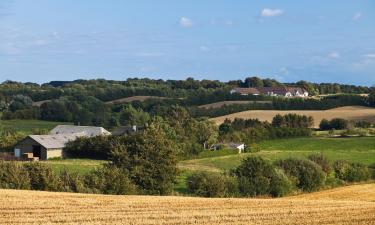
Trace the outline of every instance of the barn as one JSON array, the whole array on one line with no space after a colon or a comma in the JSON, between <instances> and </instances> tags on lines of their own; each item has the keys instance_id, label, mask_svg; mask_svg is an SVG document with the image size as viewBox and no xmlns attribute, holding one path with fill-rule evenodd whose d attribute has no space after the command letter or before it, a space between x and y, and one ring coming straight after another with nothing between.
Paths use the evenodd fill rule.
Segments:
<instances>
[{"instance_id":1,"label":"barn","mask_svg":"<svg viewBox=\"0 0 375 225\"><path fill-rule=\"evenodd\" d=\"M17 144L14 149L14 156L18 158L22 157L26 154L28 158L36 158L40 160L46 160L51 158L62 157L64 156L63 149L68 142L76 139L79 137L92 137L102 135L110 135L111 133L101 127L78 126L64 125L60 125L51 130L49 135L30 135L28 136Z\"/></svg>"}]
</instances>

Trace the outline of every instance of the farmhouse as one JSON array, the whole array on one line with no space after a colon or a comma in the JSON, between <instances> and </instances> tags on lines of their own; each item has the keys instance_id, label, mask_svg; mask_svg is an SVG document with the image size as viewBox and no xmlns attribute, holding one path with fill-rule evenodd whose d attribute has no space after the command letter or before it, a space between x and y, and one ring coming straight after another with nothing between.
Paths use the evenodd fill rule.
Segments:
<instances>
[{"instance_id":1,"label":"farmhouse","mask_svg":"<svg viewBox=\"0 0 375 225\"><path fill-rule=\"evenodd\" d=\"M235 93L243 95L261 95L272 96L293 97L308 97L309 93L304 89L299 87L263 87L259 88L235 88L230 91L231 94L235 94Z\"/></svg>"},{"instance_id":2,"label":"farmhouse","mask_svg":"<svg viewBox=\"0 0 375 225\"><path fill-rule=\"evenodd\" d=\"M28 136L17 144L14 149L14 153L15 157L20 158L26 155L28 159L34 159L46 160L50 158L63 157L63 149L68 142L76 139L80 137L91 137L103 135L110 135L111 133L101 127L77 126L63 125L59 125L49 132L51 133L47 135L30 135Z\"/></svg>"},{"instance_id":3,"label":"farmhouse","mask_svg":"<svg viewBox=\"0 0 375 225\"><path fill-rule=\"evenodd\" d=\"M119 127L112 132L112 135L117 136L130 135L138 133L143 131L145 127L139 126L133 125L135 126L123 126Z\"/></svg>"},{"instance_id":4,"label":"farmhouse","mask_svg":"<svg viewBox=\"0 0 375 225\"><path fill-rule=\"evenodd\" d=\"M243 143L216 143L218 144L214 144L209 148L212 150L219 150L224 147L224 148L228 148L233 150L237 150L239 154L240 153L243 153L245 149L245 144Z\"/></svg>"}]
</instances>

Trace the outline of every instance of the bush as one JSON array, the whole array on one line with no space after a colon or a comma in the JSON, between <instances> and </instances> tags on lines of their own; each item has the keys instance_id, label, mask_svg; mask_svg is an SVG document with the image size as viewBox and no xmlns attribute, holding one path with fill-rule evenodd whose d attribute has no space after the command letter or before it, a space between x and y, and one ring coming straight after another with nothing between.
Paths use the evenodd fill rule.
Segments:
<instances>
[{"instance_id":1,"label":"bush","mask_svg":"<svg viewBox=\"0 0 375 225\"><path fill-rule=\"evenodd\" d=\"M284 176L277 172L274 166L269 162L265 160L260 157L249 157L244 159L240 165L233 171L236 176L238 180L239 192L243 195L252 197L262 195L270 195L274 197L279 197L284 195L290 191L290 184L288 179Z\"/></svg>"},{"instance_id":2,"label":"bush","mask_svg":"<svg viewBox=\"0 0 375 225\"><path fill-rule=\"evenodd\" d=\"M218 173L204 172L195 173L188 177L187 182L188 192L195 195L205 197L221 197L233 195L236 190L237 186L235 182L230 178Z\"/></svg>"},{"instance_id":3,"label":"bush","mask_svg":"<svg viewBox=\"0 0 375 225\"><path fill-rule=\"evenodd\" d=\"M94 170L85 177L85 183L88 189L88 192L96 193L111 194L121 195L128 194L136 194L136 188L134 184L130 180L126 172L118 168L111 166L106 165L102 168Z\"/></svg>"},{"instance_id":4,"label":"bush","mask_svg":"<svg viewBox=\"0 0 375 225\"><path fill-rule=\"evenodd\" d=\"M308 159L313 162L314 162L320 166L324 172L328 175L331 173L332 169L331 164L329 160L326 156L321 153L319 155L319 153L317 154L313 154L308 156Z\"/></svg>"},{"instance_id":5,"label":"bush","mask_svg":"<svg viewBox=\"0 0 375 225\"><path fill-rule=\"evenodd\" d=\"M0 188L7 189L30 189L30 180L27 171L25 171L22 165L18 163L14 162L10 162L0 161Z\"/></svg>"},{"instance_id":6,"label":"bush","mask_svg":"<svg viewBox=\"0 0 375 225\"><path fill-rule=\"evenodd\" d=\"M339 130L343 130L348 128L349 126L349 121L341 118L335 118L330 121L329 121L325 119L322 120L319 126L321 130L333 130L331 129Z\"/></svg>"},{"instance_id":7,"label":"bush","mask_svg":"<svg viewBox=\"0 0 375 225\"><path fill-rule=\"evenodd\" d=\"M50 166L37 162L29 162L31 163L27 163L23 164L24 169L26 170L30 179L30 184L31 190L55 191L58 191L60 187L58 176L55 175L52 170Z\"/></svg>"},{"instance_id":8,"label":"bush","mask_svg":"<svg viewBox=\"0 0 375 225\"><path fill-rule=\"evenodd\" d=\"M360 163L351 163L344 160L339 160L334 163L334 166L335 176L340 179L349 182L356 182L365 181L369 180L371 176L369 168L364 165Z\"/></svg>"},{"instance_id":9,"label":"bush","mask_svg":"<svg viewBox=\"0 0 375 225\"><path fill-rule=\"evenodd\" d=\"M83 193L87 191L86 188L84 181L84 178L76 173L70 173L66 170L62 170L59 175L60 185L59 191L68 192L72 192Z\"/></svg>"},{"instance_id":10,"label":"bush","mask_svg":"<svg viewBox=\"0 0 375 225\"><path fill-rule=\"evenodd\" d=\"M296 186L302 190L310 192L317 190L324 184L325 180L325 175L320 166L313 162L308 160L298 159L288 159L284 160L276 161L276 165L282 169L283 169L287 176L288 176L294 181Z\"/></svg>"}]
</instances>

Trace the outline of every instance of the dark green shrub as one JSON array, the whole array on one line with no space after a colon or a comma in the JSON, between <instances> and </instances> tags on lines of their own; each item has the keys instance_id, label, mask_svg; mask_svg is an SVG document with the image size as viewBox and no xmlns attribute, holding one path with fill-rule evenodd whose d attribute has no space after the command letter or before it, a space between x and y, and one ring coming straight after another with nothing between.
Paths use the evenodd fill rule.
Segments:
<instances>
[{"instance_id":1,"label":"dark green shrub","mask_svg":"<svg viewBox=\"0 0 375 225\"><path fill-rule=\"evenodd\" d=\"M364 165L360 163L351 163L344 160L339 160L334 163L334 166L335 176L340 179L349 182L356 182L369 180L371 176L369 168Z\"/></svg>"},{"instance_id":2,"label":"dark green shrub","mask_svg":"<svg viewBox=\"0 0 375 225\"><path fill-rule=\"evenodd\" d=\"M308 156L308 158L309 160L314 162L320 166L324 172L328 175L332 172L332 169L331 164L329 160L326 156L321 153L316 153L318 154L313 154Z\"/></svg>"},{"instance_id":3,"label":"dark green shrub","mask_svg":"<svg viewBox=\"0 0 375 225\"><path fill-rule=\"evenodd\" d=\"M57 176L53 173L52 168L48 165L42 163L36 162L29 162L31 163L27 163L23 164L23 166L28 173L30 180L30 185L32 190L54 191L58 191L60 187L59 186L59 181L58 176Z\"/></svg>"},{"instance_id":4,"label":"dark green shrub","mask_svg":"<svg viewBox=\"0 0 375 225\"><path fill-rule=\"evenodd\" d=\"M206 197L222 197L231 195L235 192L236 186L235 182L230 178L218 173L204 172L195 173L188 177L187 181L187 185L189 193L199 196Z\"/></svg>"},{"instance_id":5,"label":"dark green shrub","mask_svg":"<svg viewBox=\"0 0 375 225\"><path fill-rule=\"evenodd\" d=\"M60 173L59 177L60 183L60 187L59 191L68 192L75 192L79 193L86 192L86 189L83 177L79 175L76 173L71 173L66 170L62 170Z\"/></svg>"},{"instance_id":6,"label":"dark green shrub","mask_svg":"<svg viewBox=\"0 0 375 225\"><path fill-rule=\"evenodd\" d=\"M288 179L284 176L277 172L274 166L269 162L265 160L260 157L249 157L244 159L240 165L233 171L236 176L238 180L238 186L240 194L245 196L249 196L270 195L276 197L282 196L290 191L290 187Z\"/></svg>"},{"instance_id":7,"label":"dark green shrub","mask_svg":"<svg viewBox=\"0 0 375 225\"><path fill-rule=\"evenodd\" d=\"M136 188L129 178L126 172L118 168L111 166L104 166L103 168L97 169L86 175L85 179L85 183L88 192L96 193L109 194L123 195L128 194L136 194Z\"/></svg>"},{"instance_id":8,"label":"dark green shrub","mask_svg":"<svg viewBox=\"0 0 375 225\"><path fill-rule=\"evenodd\" d=\"M291 178L295 183L296 186L302 190L310 192L317 190L324 184L325 180L325 175L320 166L313 162L308 160L300 159L287 159L285 160L281 160L276 162L277 166L284 170L285 174Z\"/></svg>"},{"instance_id":9,"label":"dark green shrub","mask_svg":"<svg viewBox=\"0 0 375 225\"><path fill-rule=\"evenodd\" d=\"M20 163L12 162L0 161L0 188L9 189L30 189L30 180L27 172Z\"/></svg>"}]
</instances>

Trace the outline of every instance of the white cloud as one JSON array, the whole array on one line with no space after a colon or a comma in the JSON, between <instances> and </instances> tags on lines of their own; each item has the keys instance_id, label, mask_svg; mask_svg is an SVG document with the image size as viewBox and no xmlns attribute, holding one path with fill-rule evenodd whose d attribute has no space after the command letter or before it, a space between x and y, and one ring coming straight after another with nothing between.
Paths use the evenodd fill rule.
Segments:
<instances>
[{"instance_id":1,"label":"white cloud","mask_svg":"<svg viewBox=\"0 0 375 225\"><path fill-rule=\"evenodd\" d=\"M340 53L333 51L334 52L330 52L328 55L328 58L335 59L337 59L341 57Z\"/></svg>"},{"instance_id":2,"label":"white cloud","mask_svg":"<svg viewBox=\"0 0 375 225\"><path fill-rule=\"evenodd\" d=\"M180 26L185 27L190 27L194 26L194 24L192 20L186 17L181 17L180 20Z\"/></svg>"},{"instance_id":3,"label":"white cloud","mask_svg":"<svg viewBox=\"0 0 375 225\"><path fill-rule=\"evenodd\" d=\"M290 74L290 70L289 72L288 68L283 67L279 69L279 72L285 75L289 75Z\"/></svg>"},{"instance_id":4,"label":"white cloud","mask_svg":"<svg viewBox=\"0 0 375 225\"><path fill-rule=\"evenodd\" d=\"M281 15L285 12L281 9L278 9L264 8L261 13L261 17L276 17Z\"/></svg>"},{"instance_id":5,"label":"white cloud","mask_svg":"<svg viewBox=\"0 0 375 225\"><path fill-rule=\"evenodd\" d=\"M375 53L371 53L369 54L365 54L364 57L370 59L375 59Z\"/></svg>"},{"instance_id":6,"label":"white cloud","mask_svg":"<svg viewBox=\"0 0 375 225\"><path fill-rule=\"evenodd\" d=\"M211 49L209 47L205 46L201 46L200 49L201 51L206 52L210 51Z\"/></svg>"},{"instance_id":7,"label":"white cloud","mask_svg":"<svg viewBox=\"0 0 375 225\"><path fill-rule=\"evenodd\" d=\"M357 12L353 17L352 19L353 21L357 21L363 17L361 16L363 16L361 12Z\"/></svg>"}]
</instances>

